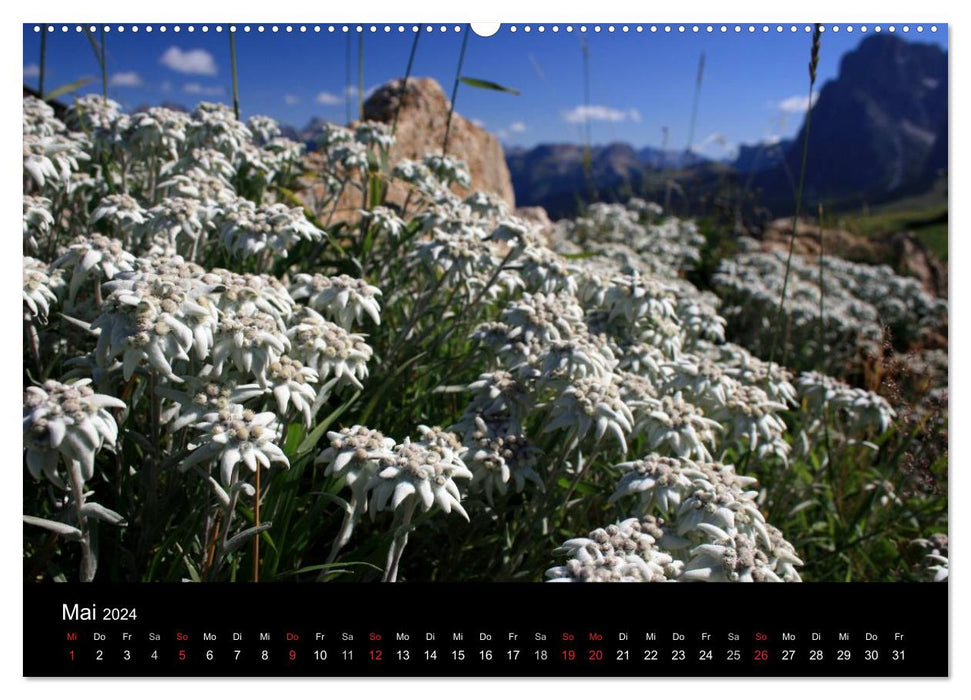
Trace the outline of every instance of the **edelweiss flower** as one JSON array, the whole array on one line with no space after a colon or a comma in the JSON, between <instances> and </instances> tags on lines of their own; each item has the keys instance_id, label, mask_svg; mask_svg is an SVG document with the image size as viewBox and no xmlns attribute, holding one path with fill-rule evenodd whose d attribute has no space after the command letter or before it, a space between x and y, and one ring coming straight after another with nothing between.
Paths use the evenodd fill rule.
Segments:
<instances>
[{"instance_id":1,"label":"edelweiss flower","mask_svg":"<svg viewBox=\"0 0 971 700\"><path fill-rule=\"evenodd\" d=\"M344 275L329 277L319 274L300 273L296 275L290 289L291 296L297 300L307 298L310 307L340 324L345 329L350 330L355 323L360 324L365 313L376 325L380 325L380 307L376 297L381 296L381 291L363 280Z\"/></svg>"},{"instance_id":2,"label":"edelweiss flower","mask_svg":"<svg viewBox=\"0 0 971 700\"><path fill-rule=\"evenodd\" d=\"M368 507L373 513L390 507L393 511L404 503L411 501L411 509L420 504L423 511L429 511L436 502L445 513L455 510L468 521L468 516L461 504L461 496L454 478L472 479L472 474L458 455L423 442L412 443L408 437L403 442L393 447L393 457L381 459L379 472L370 478L366 488L371 493L372 499ZM463 446L456 444L461 451Z\"/></svg>"},{"instance_id":3,"label":"edelweiss flower","mask_svg":"<svg viewBox=\"0 0 971 700\"><path fill-rule=\"evenodd\" d=\"M358 425L348 428L344 428L339 431L329 431L326 436L331 443L317 457L315 464L326 464L325 475L344 477L348 486L356 491L362 491L371 477L375 475L381 464L396 459L392 451L395 445L394 439L386 438L381 432Z\"/></svg>"},{"instance_id":4,"label":"edelweiss flower","mask_svg":"<svg viewBox=\"0 0 971 700\"><path fill-rule=\"evenodd\" d=\"M59 487L65 488L66 484L57 471L59 455L66 463L77 462L81 465L81 478L86 481L93 477L95 457L105 443L114 447L118 432L116 423L108 408L124 409L127 405L121 400L107 395L97 394L88 386L91 380L81 380L73 384L65 384L49 379L42 387L27 387L24 392L23 437L27 455L27 466L35 480L43 476Z\"/></svg>"},{"instance_id":5,"label":"edelweiss flower","mask_svg":"<svg viewBox=\"0 0 971 700\"><path fill-rule=\"evenodd\" d=\"M230 310L223 314L219 322L212 351L212 363L217 374L221 374L227 360L231 361L239 371L247 373L255 377L261 386L267 386L268 380L266 374L270 366L290 349L290 342L282 329L280 322L271 315L261 311L254 311L248 314L239 313Z\"/></svg>"},{"instance_id":6,"label":"edelweiss flower","mask_svg":"<svg viewBox=\"0 0 971 700\"><path fill-rule=\"evenodd\" d=\"M663 522L652 517L632 518L604 528L599 528L589 533L588 537L568 540L556 551L571 558L567 564L549 569L545 574L551 582L661 582L677 576L682 564L656 547L657 541L664 537Z\"/></svg>"},{"instance_id":7,"label":"edelweiss flower","mask_svg":"<svg viewBox=\"0 0 971 700\"><path fill-rule=\"evenodd\" d=\"M47 265L38 260L24 256L23 261L23 295L24 315L26 319L39 321L45 323L49 315L50 305L57 302L57 297L54 290L64 285L58 270L50 271Z\"/></svg>"},{"instance_id":8,"label":"edelweiss flower","mask_svg":"<svg viewBox=\"0 0 971 700\"><path fill-rule=\"evenodd\" d=\"M146 222L145 213L141 206L135 198L124 194L112 194L102 199L91 215L90 221L91 225L102 219L106 221L110 232L117 238L127 241L132 241L132 232L139 226Z\"/></svg>"},{"instance_id":9,"label":"edelweiss flower","mask_svg":"<svg viewBox=\"0 0 971 700\"><path fill-rule=\"evenodd\" d=\"M369 225L377 236L385 236L393 241L399 239L405 228L405 223L393 210L383 206L379 206L369 210L360 210L361 217L370 222Z\"/></svg>"},{"instance_id":10,"label":"edelweiss flower","mask_svg":"<svg viewBox=\"0 0 971 700\"><path fill-rule=\"evenodd\" d=\"M133 255L125 250L120 242L97 233L93 233L86 237L78 237L61 256L54 260L52 267L61 268L71 273L69 293L72 299L87 279L93 273L106 280L111 280L120 272L133 270L135 259Z\"/></svg>"},{"instance_id":11,"label":"edelweiss flower","mask_svg":"<svg viewBox=\"0 0 971 700\"><path fill-rule=\"evenodd\" d=\"M227 408L207 415L195 427L206 432L200 445L195 448L191 454L180 463L179 467L183 472L196 463L218 460L221 480L225 487L231 488L239 481L238 466L240 462L255 474L258 467L269 469L272 462L279 462L289 468L289 462L283 452L273 441L280 440L280 429L273 412L257 413L234 404Z\"/></svg>"},{"instance_id":12,"label":"edelweiss flower","mask_svg":"<svg viewBox=\"0 0 971 700\"><path fill-rule=\"evenodd\" d=\"M173 432L201 422L204 416L227 409L234 404L241 404L250 399L265 394L265 389L257 385L243 385L238 387L233 379L222 379L218 382L210 380L212 366L207 366L199 376L187 376L180 391L164 385L157 388L157 392L163 397L174 401L176 406L163 412L161 423L169 423L169 430Z\"/></svg>"},{"instance_id":13,"label":"edelweiss flower","mask_svg":"<svg viewBox=\"0 0 971 700\"><path fill-rule=\"evenodd\" d=\"M549 419L543 429L543 433L566 427L571 436L581 441L593 428L595 440L599 442L608 432L615 438L623 452L627 451L626 435L630 433L633 427L633 418L629 409L621 398L617 387L614 383L592 378L582 378L568 385L551 403Z\"/></svg>"},{"instance_id":14,"label":"edelweiss flower","mask_svg":"<svg viewBox=\"0 0 971 700\"><path fill-rule=\"evenodd\" d=\"M223 243L232 252L248 256L256 254L267 248L271 249L281 256L286 257L288 248L300 240L318 240L326 234L309 222L300 208L290 208L283 204L275 204L259 206L247 199L240 199L225 215L222 231Z\"/></svg>"},{"instance_id":15,"label":"edelweiss flower","mask_svg":"<svg viewBox=\"0 0 971 700\"><path fill-rule=\"evenodd\" d=\"M35 253L39 251L42 244L46 245L49 234L54 224L54 219L51 213L52 202L46 198L23 194L23 237L25 249Z\"/></svg>"},{"instance_id":16,"label":"edelweiss flower","mask_svg":"<svg viewBox=\"0 0 971 700\"><path fill-rule=\"evenodd\" d=\"M321 397L334 385L350 384L359 389L364 389L361 383L368 375L367 365L374 351L365 343L362 335L350 333L342 327L325 319L312 309L304 308L294 317L293 323L287 331L291 346L291 354L318 372L320 381L333 378L319 389Z\"/></svg>"},{"instance_id":17,"label":"edelweiss flower","mask_svg":"<svg viewBox=\"0 0 971 700\"><path fill-rule=\"evenodd\" d=\"M270 364L267 371L267 384L277 402L278 411L281 416L285 415L291 403L295 410L303 414L304 424L309 428L311 424L317 397L316 389L310 384L316 384L318 380L317 372L284 354L276 361Z\"/></svg>"},{"instance_id":18,"label":"edelweiss flower","mask_svg":"<svg viewBox=\"0 0 971 700\"><path fill-rule=\"evenodd\" d=\"M48 185L64 184L71 178L71 174L79 169L78 161L88 157L80 148L78 143L65 136L55 135L43 137L25 134L23 138L23 168L25 176L30 178L40 189Z\"/></svg>"},{"instance_id":19,"label":"edelweiss flower","mask_svg":"<svg viewBox=\"0 0 971 700\"><path fill-rule=\"evenodd\" d=\"M665 396L658 400L649 400L640 405L634 407L638 414L636 430L645 433L650 447L655 450L662 449L677 457L689 457L696 455L699 460L708 461L712 458L707 446L715 443L715 430L720 430L720 425L715 421L706 417L700 409L684 400L680 392L670 396Z\"/></svg>"},{"instance_id":20,"label":"edelweiss flower","mask_svg":"<svg viewBox=\"0 0 971 700\"><path fill-rule=\"evenodd\" d=\"M464 421L455 427L456 431L464 433L464 443L468 450L464 460L474 476L470 487L483 489L488 502L492 504L494 491L505 496L511 480L516 492L521 492L525 487L526 480L533 482L541 491L545 487L536 469L538 457L543 451L530 444L528 438L516 429L510 421L491 417L487 420L477 414L471 422Z\"/></svg>"}]
</instances>

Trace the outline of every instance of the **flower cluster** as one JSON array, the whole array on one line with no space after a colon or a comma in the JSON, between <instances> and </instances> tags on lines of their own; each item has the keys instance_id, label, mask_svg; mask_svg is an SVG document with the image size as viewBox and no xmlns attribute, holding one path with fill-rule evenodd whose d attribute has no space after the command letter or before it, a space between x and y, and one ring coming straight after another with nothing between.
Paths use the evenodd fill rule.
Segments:
<instances>
[{"instance_id":1,"label":"flower cluster","mask_svg":"<svg viewBox=\"0 0 971 700\"><path fill-rule=\"evenodd\" d=\"M716 288L723 301L721 312L729 322L733 335L749 347L769 348L775 341L777 319L784 284L786 288L786 324L787 346L794 349L789 361L795 366L840 372L866 354L878 352L887 328L893 329L896 341L905 344L939 328L947 316L947 301L927 295L918 280L896 275L889 267L860 264L833 257L824 258L822 263L793 255L786 279L787 257L783 251L766 252L755 250L740 253L730 259L723 260L714 278Z\"/></svg>"}]
</instances>

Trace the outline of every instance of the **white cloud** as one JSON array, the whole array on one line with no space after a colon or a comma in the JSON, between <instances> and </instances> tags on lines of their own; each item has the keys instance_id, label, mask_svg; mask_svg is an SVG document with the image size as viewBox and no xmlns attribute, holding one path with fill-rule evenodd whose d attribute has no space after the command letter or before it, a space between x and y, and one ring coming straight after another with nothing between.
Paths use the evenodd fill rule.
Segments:
<instances>
[{"instance_id":1,"label":"white cloud","mask_svg":"<svg viewBox=\"0 0 971 700\"><path fill-rule=\"evenodd\" d=\"M205 86L196 82L183 84L183 92L191 95L210 96L218 96L223 94L224 90L222 86Z\"/></svg>"},{"instance_id":2,"label":"white cloud","mask_svg":"<svg viewBox=\"0 0 971 700\"><path fill-rule=\"evenodd\" d=\"M35 64L32 64L23 66L23 78L34 78L39 77L40 73L39 65Z\"/></svg>"},{"instance_id":3,"label":"white cloud","mask_svg":"<svg viewBox=\"0 0 971 700\"><path fill-rule=\"evenodd\" d=\"M144 84L140 75L134 71L114 73L109 80L109 85L116 87L139 87Z\"/></svg>"},{"instance_id":4,"label":"white cloud","mask_svg":"<svg viewBox=\"0 0 971 700\"><path fill-rule=\"evenodd\" d=\"M737 144L729 141L727 137L723 134L715 132L708 135L700 142L693 145L691 150L696 153L702 153L714 158L730 157L737 152Z\"/></svg>"},{"instance_id":5,"label":"white cloud","mask_svg":"<svg viewBox=\"0 0 971 700\"><path fill-rule=\"evenodd\" d=\"M297 96L289 94L284 95L284 103L289 106L292 106L300 103L301 99Z\"/></svg>"},{"instance_id":6,"label":"white cloud","mask_svg":"<svg viewBox=\"0 0 971 700\"><path fill-rule=\"evenodd\" d=\"M563 113L562 117L565 122L577 124L592 121L621 122L628 120L638 122L642 119L640 113L635 109L624 110L598 105L580 105Z\"/></svg>"},{"instance_id":7,"label":"white cloud","mask_svg":"<svg viewBox=\"0 0 971 700\"><path fill-rule=\"evenodd\" d=\"M472 124L478 127L483 129L487 127L484 121L480 119L474 118L470 120Z\"/></svg>"},{"instance_id":8,"label":"white cloud","mask_svg":"<svg viewBox=\"0 0 971 700\"><path fill-rule=\"evenodd\" d=\"M344 89L344 95L352 97L356 97L358 93L358 87L355 85L347 85ZM364 97L367 98L381 86L381 84L375 84L365 89L364 93Z\"/></svg>"},{"instance_id":9,"label":"white cloud","mask_svg":"<svg viewBox=\"0 0 971 700\"><path fill-rule=\"evenodd\" d=\"M777 102L774 106L781 111L788 114L800 114L805 112L809 103L809 97L805 95L794 95ZM815 91L812 95L812 101L814 105L818 99L819 93Z\"/></svg>"},{"instance_id":10,"label":"white cloud","mask_svg":"<svg viewBox=\"0 0 971 700\"><path fill-rule=\"evenodd\" d=\"M344 103L344 98L329 92L319 92L315 99L318 104L330 106L339 105Z\"/></svg>"},{"instance_id":11,"label":"white cloud","mask_svg":"<svg viewBox=\"0 0 971 700\"><path fill-rule=\"evenodd\" d=\"M168 93L172 91L173 87L172 83L167 80L161 83L160 88L161 92Z\"/></svg>"},{"instance_id":12,"label":"white cloud","mask_svg":"<svg viewBox=\"0 0 971 700\"><path fill-rule=\"evenodd\" d=\"M527 130L526 123L519 121L513 123L508 127L509 131L513 133L523 133Z\"/></svg>"},{"instance_id":13,"label":"white cloud","mask_svg":"<svg viewBox=\"0 0 971 700\"><path fill-rule=\"evenodd\" d=\"M173 70L181 73L197 75L207 75L214 76L218 72L213 55L202 49L183 50L177 47L173 46L166 50L160 59L160 63Z\"/></svg>"}]
</instances>

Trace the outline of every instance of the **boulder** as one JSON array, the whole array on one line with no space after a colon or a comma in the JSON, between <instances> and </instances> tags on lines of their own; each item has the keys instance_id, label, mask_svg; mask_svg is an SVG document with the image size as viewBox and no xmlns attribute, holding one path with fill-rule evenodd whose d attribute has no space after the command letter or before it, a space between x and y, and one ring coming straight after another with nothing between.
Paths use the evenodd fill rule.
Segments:
<instances>
[{"instance_id":1,"label":"boulder","mask_svg":"<svg viewBox=\"0 0 971 700\"><path fill-rule=\"evenodd\" d=\"M441 86L432 78L409 78L403 96L401 79L393 80L376 89L364 103L364 116L366 120L393 123L398 110L398 119L390 161L394 163L402 159L420 159L426 155L441 153L447 123L450 104ZM471 176L471 189L497 194L513 209L515 205L513 188L503 149L496 137L456 112L453 116L449 131L448 154L467 162ZM388 198L395 202L395 193L391 191Z\"/></svg>"}]
</instances>

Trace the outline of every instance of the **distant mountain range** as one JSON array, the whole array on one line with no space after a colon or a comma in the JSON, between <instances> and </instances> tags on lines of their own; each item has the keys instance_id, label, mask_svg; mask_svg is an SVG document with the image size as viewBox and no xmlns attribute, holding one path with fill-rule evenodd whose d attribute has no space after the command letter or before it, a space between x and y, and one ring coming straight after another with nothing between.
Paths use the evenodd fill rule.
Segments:
<instances>
[{"instance_id":1,"label":"distant mountain range","mask_svg":"<svg viewBox=\"0 0 971 700\"><path fill-rule=\"evenodd\" d=\"M843 57L837 78L824 84L812 110L804 201L835 207L879 202L929 189L947 168L947 53L936 45L913 43L888 35L873 35ZM634 193L654 197L672 181L690 184L694 196L715 195L729 179L742 184L777 215L788 213L793 207L793 183L800 169L805 123L793 139L771 144L743 145L732 163L714 162L686 152L665 152L651 148L639 149L617 143L591 148L592 188L585 173L582 146L573 144L543 144L530 149L508 149L507 158L518 205L543 205L554 218L574 214L579 201L589 200L591 188L602 201L620 201Z\"/></svg>"}]
</instances>

